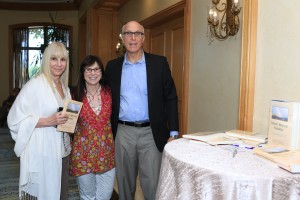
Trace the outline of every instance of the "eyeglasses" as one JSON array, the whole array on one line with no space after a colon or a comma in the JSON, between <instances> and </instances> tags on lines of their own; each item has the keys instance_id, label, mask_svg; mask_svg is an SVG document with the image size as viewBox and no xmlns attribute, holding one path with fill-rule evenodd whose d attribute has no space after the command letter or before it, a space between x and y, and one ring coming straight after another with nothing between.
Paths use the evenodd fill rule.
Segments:
<instances>
[{"instance_id":1,"label":"eyeglasses","mask_svg":"<svg viewBox=\"0 0 300 200\"><path fill-rule=\"evenodd\" d=\"M123 35L126 37L132 37L134 35L136 37L140 37L144 35L144 33L142 32L123 32Z\"/></svg>"},{"instance_id":2,"label":"eyeglasses","mask_svg":"<svg viewBox=\"0 0 300 200\"><path fill-rule=\"evenodd\" d=\"M93 70L94 72L95 73L100 73L101 72L100 68L94 68L96 69L89 68L85 68L85 72L90 74L90 72L91 74Z\"/></svg>"}]
</instances>

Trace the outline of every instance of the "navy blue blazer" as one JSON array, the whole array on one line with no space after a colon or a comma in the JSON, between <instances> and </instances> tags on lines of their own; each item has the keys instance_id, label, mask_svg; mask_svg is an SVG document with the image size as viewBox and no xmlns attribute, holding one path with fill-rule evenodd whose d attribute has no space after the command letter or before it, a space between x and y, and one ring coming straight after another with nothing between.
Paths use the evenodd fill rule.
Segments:
<instances>
[{"instance_id":1,"label":"navy blue blazer","mask_svg":"<svg viewBox=\"0 0 300 200\"><path fill-rule=\"evenodd\" d=\"M162 152L165 145L170 135L170 131L179 131L178 112L178 98L175 86L166 57L151 54L144 52L145 56L147 77L148 99L148 103L149 117L155 143L159 151ZM121 75L124 56L108 62L106 68L106 74L109 80L112 93L112 116L111 120L112 126L112 131L115 139L117 131L120 106L120 97Z\"/></svg>"}]
</instances>

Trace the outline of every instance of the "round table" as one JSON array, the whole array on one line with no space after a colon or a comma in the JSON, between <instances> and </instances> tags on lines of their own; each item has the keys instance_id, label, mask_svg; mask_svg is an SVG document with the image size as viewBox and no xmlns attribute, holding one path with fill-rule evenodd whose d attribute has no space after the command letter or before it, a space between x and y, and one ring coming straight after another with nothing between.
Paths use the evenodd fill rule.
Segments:
<instances>
[{"instance_id":1,"label":"round table","mask_svg":"<svg viewBox=\"0 0 300 200\"><path fill-rule=\"evenodd\" d=\"M182 138L168 143L165 147L163 154L159 183L156 196L156 200L201 200L281 200L300 200L300 174L293 174L280 168L275 164L270 161L256 155L251 150L241 147L236 147L229 145L212 146L207 144Z\"/></svg>"}]
</instances>

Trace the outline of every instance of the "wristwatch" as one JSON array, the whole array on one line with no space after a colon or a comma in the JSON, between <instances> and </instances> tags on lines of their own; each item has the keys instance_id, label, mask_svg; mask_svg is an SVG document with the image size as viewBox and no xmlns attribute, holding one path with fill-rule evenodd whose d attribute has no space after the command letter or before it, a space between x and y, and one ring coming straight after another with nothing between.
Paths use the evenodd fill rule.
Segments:
<instances>
[{"instance_id":1,"label":"wristwatch","mask_svg":"<svg viewBox=\"0 0 300 200\"><path fill-rule=\"evenodd\" d=\"M175 139L178 139L178 135L171 135L173 136L169 136Z\"/></svg>"}]
</instances>

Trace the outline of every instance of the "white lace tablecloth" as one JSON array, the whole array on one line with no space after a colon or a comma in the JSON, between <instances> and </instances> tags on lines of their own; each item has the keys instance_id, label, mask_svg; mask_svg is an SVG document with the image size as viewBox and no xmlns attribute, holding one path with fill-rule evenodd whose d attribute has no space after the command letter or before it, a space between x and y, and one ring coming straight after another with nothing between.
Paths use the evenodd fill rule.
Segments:
<instances>
[{"instance_id":1,"label":"white lace tablecloth","mask_svg":"<svg viewBox=\"0 0 300 200\"><path fill-rule=\"evenodd\" d=\"M300 200L300 174L292 174L280 168L273 163L258 156L253 154L251 150L244 148L239 148L228 145L224 146L212 146L195 141L184 139L179 139L167 144L164 149L159 182L156 198L158 200ZM237 154L233 157L233 150L237 148Z\"/></svg>"}]
</instances>

